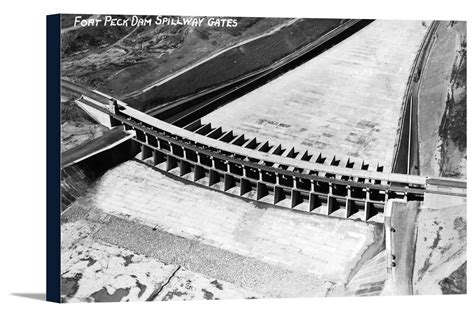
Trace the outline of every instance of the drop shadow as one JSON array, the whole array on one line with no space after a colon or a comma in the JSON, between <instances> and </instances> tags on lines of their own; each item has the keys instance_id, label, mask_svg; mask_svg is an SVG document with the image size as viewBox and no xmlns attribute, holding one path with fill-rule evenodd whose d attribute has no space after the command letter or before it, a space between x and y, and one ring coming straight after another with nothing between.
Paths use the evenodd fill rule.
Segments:
<instances>
[{"instance_id":1,"label":"drop shadow","mask_svg":"<svg viewBox=\"0 0 474 316\"><path fill-rule=\"evenodd\" d=\"M46 293L10 293L10 295L11 295L19 297L27 298L31 299L36 300L46 301Z\"/></svg>"}]
</instances>

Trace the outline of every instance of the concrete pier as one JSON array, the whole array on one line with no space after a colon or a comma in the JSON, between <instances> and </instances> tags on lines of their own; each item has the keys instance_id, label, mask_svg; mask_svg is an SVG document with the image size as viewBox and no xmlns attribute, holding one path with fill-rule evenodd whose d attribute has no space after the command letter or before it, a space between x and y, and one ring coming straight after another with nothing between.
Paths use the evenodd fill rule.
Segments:
<instances>
[{"instance_id":1,"label":"concrete pier","mask_svg":"<svg viewBox=\"0 0 474 316\"><path fill-rule=\"evenodd\" d=\"M325 157L311 155L291 147L275 146L259 142L255 138L224 131L209 124L200 124L182 129L146 115L123 104L119 113L111 113L99 102L85 96L78 101L83 106L93 107L109 114L114 124L120 125L133 136L133 140L140 145L141 153L138 158L152 166L206 187L260 202L313 213L353 219L381 221L384 204L389 198L402 198L412 200L422 200L426 178L415 176L385 173L378 167L374 170L367 170L368 165L358 162L355 168L355 162L338 160L334 156L330 161Z\"/></svg>"}]
</instances>

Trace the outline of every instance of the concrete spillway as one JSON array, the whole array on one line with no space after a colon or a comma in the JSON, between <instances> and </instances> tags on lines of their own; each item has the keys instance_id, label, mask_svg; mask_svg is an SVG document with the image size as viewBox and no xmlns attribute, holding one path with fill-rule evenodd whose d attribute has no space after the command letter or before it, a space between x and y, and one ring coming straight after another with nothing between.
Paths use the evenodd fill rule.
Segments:
<instances>
[{"instance_id":1,"label":"concrete spillway","mask_svg":"<svg viewBox=\"0 0 474 316\"><path fill-rule=\"evenodd\" d=\"M329 282L344 285L364 255L380 249L382 237L382 230L380 226L358 221L352 221L308 215L300 212L291 212L275 207L264 207L236 199L211 190L204 190L196 186L187 185L178 180L153 171L147 166L134 161L129 161L106 173L89 192L88 197L91 204L109 214L148 226L150 235L153 227L172 234L212 246L277 267L302 274L307 278L314 278L312 288L308 293L307 281L297 282L287 280L281 275L275 276L271 286L262 290L277 297L306 296L325 296ZM207 252L200 252L197 257L203 261L210 260L207 265L213 265L214 261ZM227 264L217 257L219 264L211 273L219 273ZM143 250L150 247L149 236L139 241ZM251 274L267 274L269 270L259 270L253 265ZM116 233L106 239L111 242L121 235ZM235 273L247 269L243 261ZM176 261L186 254L178 255L171 255ZM223 278L233 282L233 275L227 275ZM239 278L238 283L248 282Z\"/></svg>"},{"instance_id":2,"label":"concrete spillway","mask_svg":"<svg viewBox=\"0 0 474 316\"><path fill-rule=\"evenodd\" d=\"M296 147L317 154L357 157L385 167L383 171L389 171L392 160L403 97L411 68L428 26L420 21L393 21L377 20L346 40L299 67L204 117L202 121L254 137Z\"/></svg>"}]
</instances>

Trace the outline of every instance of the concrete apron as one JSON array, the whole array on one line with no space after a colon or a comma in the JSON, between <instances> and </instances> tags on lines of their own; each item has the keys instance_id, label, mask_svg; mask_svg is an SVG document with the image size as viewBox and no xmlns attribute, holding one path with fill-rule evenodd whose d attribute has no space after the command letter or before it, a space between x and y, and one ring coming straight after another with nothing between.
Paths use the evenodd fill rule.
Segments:
<instances>
[{"instance_id":1,"label":"concrete apron","mask_svg":"<svg viewBox=\"0 0 474 316\"><path fill-rule=\"evenodd\" d=\"M213 191L204 189L169 178L136 161L128 161L106 173L89 192L85 198L90 200L92 206L108 214L152 228L246 257L255 259L284 269L315 276L321 280L342 285L346 284L364 262L380 251L383 235L381 226L363 222L330 218L290 211L276 207L263 207L257 203L248 202Z\"/></svg>"}]
</instances>

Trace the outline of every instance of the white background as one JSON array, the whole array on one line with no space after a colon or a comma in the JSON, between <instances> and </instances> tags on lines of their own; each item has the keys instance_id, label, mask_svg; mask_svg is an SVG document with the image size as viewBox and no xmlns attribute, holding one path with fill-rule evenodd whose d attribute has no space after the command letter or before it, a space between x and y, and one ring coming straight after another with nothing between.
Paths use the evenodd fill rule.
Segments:
<instances>
[{"instance_id":1,"label":"white background","mask_svg":"<svg viewBox=\"0 0 474 316\"><path fill-rule=\"evenodd\" d=\"M112 314L136 315L141 314L204 315L280 315L337 315L342 314L381 315L461 315L472 314L474 309L468 304L473 295L461 296L365 298L344 298L207 301L149 303L55 304L28 297L39 297L45 290L46 149L46 15L56 13L91 13L114 14L256 16L293 17L415 19L471 20L473 8L468 5L469 1L382 1L306 1L259 1L255 0L215 1L147 1L129 0L101 1L97 0L61 1L10 1L2 1L0 21L1 65L0 70L2 111L0 120L1 142L0 238L1 246L0 309L3 315L18 314L49 314L53 315ZM472 20L468 22L468 54L472 38ZM472 157L472 147L468 144L468 156ZM472 117L472 111L468 109L468 117ZM469 178L473 175L469 166ZM468 212L473 211L468 204ZM470 223L473 215L468 215Z\"/></svg>"}]
</instances>

